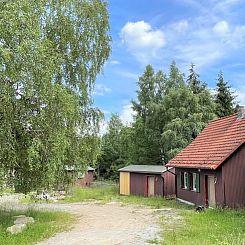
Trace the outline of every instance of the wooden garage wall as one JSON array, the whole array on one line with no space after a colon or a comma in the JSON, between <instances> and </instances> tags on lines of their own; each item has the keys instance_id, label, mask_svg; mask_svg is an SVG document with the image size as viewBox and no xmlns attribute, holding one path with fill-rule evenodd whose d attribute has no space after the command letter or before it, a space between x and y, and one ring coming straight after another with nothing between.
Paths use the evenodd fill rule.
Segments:
<instances>
[{"instance_id":1,"label":"wooden garage wall","mask_svg":"<svg viewBox=\"0 0 245 245\"><path fill-rule=\"evenodd\" d=\"M163 196L164 195L163 190L163 180L160 174L156 174L138 173L130 173L130 194L135 195L140 195L147 196L147 176L155 176L155 182L156 180L155 187L155 195L159 196Z\"/></svg>"},{"instance_id":2,"label":"wooden garage wall","mask_svg":"<svg viewBox=\"0 0 245 245\"><path fill-rule=\"evenodd\" d=\"M125 195L129 195L130 193L130 173L128 172L120 172L120 194Z\"/></svg>"},{"instance_id":3,"label":"wooden garage wall","mask_svg":"<svg viewBox=\"0 0 245 245\"><path fill-rule=\"evenodd\" d=\"M175 191L176 193L175 184L175 175L173 173L175 173L175 169L171 169L171 171L172 173L166 171L163 174L162 172L162 176L164 180L164 196L171 196L176 194Z\"/></svg>"}]
</instances>

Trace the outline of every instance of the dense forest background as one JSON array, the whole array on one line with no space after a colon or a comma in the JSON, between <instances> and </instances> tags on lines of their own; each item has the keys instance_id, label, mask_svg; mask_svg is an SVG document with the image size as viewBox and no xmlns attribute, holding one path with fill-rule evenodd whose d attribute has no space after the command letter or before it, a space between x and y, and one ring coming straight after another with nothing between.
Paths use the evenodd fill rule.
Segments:
<instances>
[{"instance_id":1,"label":"dense forest background","mask_svg":"<svg viewBox=\"0 0 245 245\"><path fill-rule=\"evenodd\" d=\"M131 164L148 164L152 165L161 164L165 164L191 142L207 125L211 120L232 114L237 110L238 106L235 100L234 92L225 80L222 72L219 73L216 79L216 88L215 92L210 90L195 71L195 65L191 64L188 75L187 76L181 72L174 61L173 61L169 69L169 74L164 74L162 70L157 71L150 65L146 66L144 73L140 76L138 81L137 100L132 100L132 106L135 116L132 124L124 126L118 114L112 114L108 125L107 132L102 136L101 149L101 154L98 160L98 172L101 177L109 179L117 179L118 175L117 170L121 167Z\"/></svg>"}]
</instances>

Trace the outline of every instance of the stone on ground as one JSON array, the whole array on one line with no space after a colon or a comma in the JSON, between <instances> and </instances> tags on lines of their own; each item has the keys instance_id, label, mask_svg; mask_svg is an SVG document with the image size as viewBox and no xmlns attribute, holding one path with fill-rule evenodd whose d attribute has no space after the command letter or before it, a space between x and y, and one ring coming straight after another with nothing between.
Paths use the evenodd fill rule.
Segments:
<instances>
[{"instance_id":1,"label":"stone on ground","mask_svg":"<svg viewBox=\"0 0 245 245\"><path fill-rule=\"evenodd\" d=\"M21 232L26 228L27 224L32 223L34 223L34 219L32 217L28 217L24 215L20 215L18 216L14 216L15 219L14 224L13 226L7 228L7 232L10 232L12 234L16 234Z\"/></svg>"},{"instance_id":2,"label":"stone on ground","mask_svg":"<svg viewBox=\"0 0 245 245\"><path fill-rule=\"evenodd\" d=\"M12 226L7 228L7 232L10 232L12 234L16 234L21 232L25 229L27 225L25 224L16 224Z\"/></svg>"},{"instance_id":3,"label":"stone on ground","mask_svg":"<svg viewBox=\"0 0 245 245\"><path fill-rule=\"evenodd\" d=\"M14 224L23 224L34 223L34 219L31 217L27 217L23 215L19 215L21 216L16 216L16 221L15 219Z\"/></svg>"}]
</instances>

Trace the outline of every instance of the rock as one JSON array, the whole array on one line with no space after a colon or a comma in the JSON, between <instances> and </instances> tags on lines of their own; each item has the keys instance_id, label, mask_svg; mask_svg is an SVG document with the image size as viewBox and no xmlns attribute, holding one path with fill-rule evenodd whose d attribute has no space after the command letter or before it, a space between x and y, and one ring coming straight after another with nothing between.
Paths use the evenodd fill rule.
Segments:
<instances>
[{"instance_id":1,"label":"rock","mask_svg":"<svg viewBox=\"0 0 245 245\"><path fill-rule=\"evenodd\" d=\"M19 216L14 216L15 219L26 217L26 215L17 215Z\"/></svg>"},{"instance_id":2,"label":"rock","mask_svg":"<svg viewBox=\"0 0 245 245\"><path fill-rule=\"evenodd\" d=\"M35 222L33 218L31 217L27 217L24 215L19 215L21 216L16 216L16 220L14 222L15 226L17 224L24 224L33 223Z\"/></svg>"},{"instance_id":3,"label":"rock","mask_svg":"<svg viewBox=\"0 0 245 245\"><path fill-rule=\"evenodd\" d=\"M12 226L7 228L7 232L10 232L12 234L16 234L21 232L25 229L27 225L25 224L16 224Z\"/></svg>"}]
</instances>

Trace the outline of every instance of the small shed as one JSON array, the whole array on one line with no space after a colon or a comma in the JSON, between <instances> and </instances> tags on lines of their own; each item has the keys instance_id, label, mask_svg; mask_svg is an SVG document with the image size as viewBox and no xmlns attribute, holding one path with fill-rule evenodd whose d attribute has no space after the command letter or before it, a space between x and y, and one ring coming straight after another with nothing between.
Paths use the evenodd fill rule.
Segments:
<instances>
[{"instance_id":1,"label":"small shed","mask_svg":"<svg viewBox=\"0 0 245 245\"><path fill-rule=\"evenodd\" d=\"M130 165L125 167L118 170L120 173L120 194L125 195L139 195L148 197L149 196L169 196L175 194L175 183L174 168L170 168L167 170L166 166L160 165Z\"/></svg>"},{"instance_id":2,"label":"small shed","mask_svg":"<svg viewBox=\"0 0 245 245\"><path fill-rule=\"evenodd\" d=\"M94 176L95 168L89 167L88 166L87 171L86 171L82 173L79 172L78 174L78 178L76 182L76 185L82 187L89 187L93 181L94 180Z\"/></svg>"}]
</instances>

